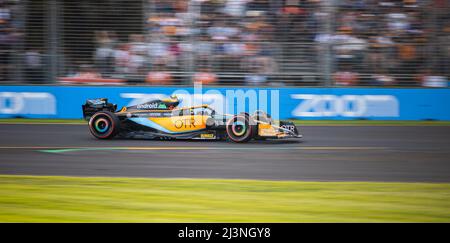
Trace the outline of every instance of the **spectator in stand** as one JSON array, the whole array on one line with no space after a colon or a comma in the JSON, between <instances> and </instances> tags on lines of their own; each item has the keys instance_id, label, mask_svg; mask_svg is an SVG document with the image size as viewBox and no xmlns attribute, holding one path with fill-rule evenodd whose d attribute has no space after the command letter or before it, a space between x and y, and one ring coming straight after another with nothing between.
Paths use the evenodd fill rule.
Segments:
<instances>
[{"instance_id":1,"label":"spectator in stand","mask_svg":"<svg viewBox=\"0 0 450 243\"><path fill-rule=\"evenodd\" d=\"M237 37L232 37L234 38L230 38L230 40L224 43L224 54L230 57L234 57L238 58L242 56L244 54L245 50L245 44Z\"/></svg>"},{"instance_id":2,"label":"spectator in stand","mask_svg":"<svg viewBox=\"0 0 450 243\"><path fill-rule=\"evenodd\" d=\"M396 83L396 79L393 77L387 74L375 74L371 76L370 85L379 86L384 86L393 85Z\"/></svg>"},{"instance_id":3,"label":"spectator in stand","mask_svg":"<svg viewBox=\"0 0 450 243\"><path fill-rule=\"evenodd\" d=\"M0 24L5 24L10 22L11 18L11 12L9 7L6 3L6 1L2 0L0 2Z\"/></svg>"},{"instance_id":4,"label":"spectator in stand","mask_svg":"<svg viewBox=\"0 0 450 243\"><path fill-rule=\"evenodd\" d=\"M352 65L352 69L357 71L361 71L361 63L364 58L363 56L367 46L367 42L362 38L353 34L352 27L341 27L338 34L334 36L333 41L334 39L334 45L333 49L336 55L336 59L339 67L343 65Z\"/></svg>"},{"instance_id":5,"label":"spectator in stand","mask_svg":"<svg viewBox=\"0 0 450 243\"><path fill-rule=\"evenodd\" d=\"M336 86L353 86L358 85L359 80L359 76L358 73L349 71L338 71L333 74L333 78Z\"/></svg>"},{"instance_id":6,"label":"spectator in stand","mask_svg":"<svg viewBox=\"0 0 450 243\"><path fill-rule=\"evenodd\" d=\"M214 44L211 40L207 35L204 35L200 36L199 40L196 45L195 48L197 59L199 63L197 64L202 65L211 66L212 64L212 57L214 49Z\"/></svg>"},{"instance_id":7,"label":"spectator in stand","mask_svg":"<svg viewBox=\"0 0 450 243\"><path fill-rule=\"evenodd\" d=\"M148 46L148 54L151 60L152 64L162 64L166 65L169 61L170 57L170 49L169 40L164 34L160 33L155 33L155 35L153 36L151 41Z\"/></svg>"},{"instance_id":8,"label":"spectator in stand","mask_svg":"<svg viewBox=\"0 0 450 243\"><path fill-rule=\"evenodd\" d=\"M438 53L441 54L437 57L438 59L438 66L439 72L450 78L450 16L449 18L449 22L444 25L442 29L441 33L438 39Z\"/></svg>"},{"instance_id":9,"label":"spectator in stand","mask_svg":"<svg viewBox=\"0 0 450 243\"><path fill-rule=\"evenodd\" d=\"M130 53L128 63L128 74L133 75L145 74L145 66L147 65L146 58L139 52L135 50L136 51L130 51Z\"/></svg>"},{"instance_id":10,"label":"spectator in stand","mask_svg":"<svg viewBox=\"0 0 450 243\"><path fill-rule=\"evenodd\" d=\"M148 45L145 40L145 36L138 34L131 34L128 38L129 42L125 45L127 50L126 53L122 53L123 55L124 67L126 67L127 74L133 76L140 75L145 76L146 73L145 68L148 64L147 51L148 53Z\"/></svg>"},{"instance_id":11,"label":"spectator in stand","mask_svg":"<svg viewBox=\"0 0 450 243\"><path fill-rule=\"evenodd\" d=\"M295 38L297 31L304 29L305 19L304 19L307 14L306 9L302 7L302 0L284 0L284 4L280 10L281 15L279 18L279 25L281 29L284 40L288 41L291 38Z\"/></svg>"},{"instance_id":12,"label":"spectator in stand","mask_svg":"<svg viewBox=\"0 0 450 243\"><path fill-rule=\"evenodd\" d=\"M12 73L15 67L14 67L13 63L18 53L17 44L22 36L21 32L17 28L17 24L14 18L14 11L13 13L14 5L19 3L17 3L0 0L0 81L14 81Z\"/></svg>"},{"instance_id":13,"label":"spectator in stand","mask_svg":"<svg viewBox=\"0 0 450 243\"><path fill-rule=\"evenodd\" d=\"M410 28L410 18L407 13L402 7L398 6L390 8L389 13L387 13L385 17L388 29L389 30L395 32L403 32Z\"/></svg>"},{"instance_id":14,"label":"spectator in stand","mask_svg":"<svg viewBox=\"0 0 450 243\"><path fill-rule=\"evenodd\" d=\"M125 44L121 44L123 45L119 45L119 49L118 47L114 52L115 73L120 74L128 74L129 72L129 64L130 58L129 45Z\"/></svg>"},{"instance_id":15,"label":"spectator in stand","mask_svg":"<svg viewBox=\"0 0 450 243\"><path fill-rule=\"evenodd\" d=\"M26 80L34 84L40 84L44 83L44 67L42 55L38 49L29 49L25 54L25 68Z\"/></svg>"},{"instance_id":16,"label":"spectator in stand","mask_svg":"<svg viewBox=\"0 0 450 243\"><path fill-rule=\"evenodd\" d=\"M237 18L242 17L245 15L247 7L246 8L247 3L254 1L252 0L227 0L224 7L223 12L229 16Z\"/></svg>"},{"instance_id":17,"label":"spectator in stand","mask_svg":"<svg viewBox=\"0 0 450 243\"><path fill-rule=\"evenodd\" d=\"M393 65L392 60L394 57L393 53L394 53L395 44L392 40L387 33L380 33L380 35L374 35L369 37L369 50L366 63L364 64L367 66L366 71L369 73L375 74L372 78L373 85L380 85L390 83L389 81L382 81L386 78L381 78L382 76L388 74L389 70Z\"/></svg>"},{"instance_id":18,"label":"spectator in stand","mask_svg":"<svg viewBox=\"0 0 450 243\"><path fill-rule=\"evenodd\" d=\"M411 77L415 76L416 72L419 68L420 60L419 52L417 47L418 43L415 38L412 34L405 33L398 37L397 38L397 53L396 60L398 64L396 72L399 77L398 82L408 84L408 82L411 82Z\"/></svg>"},{"instance_id":19,"label":"spectator in stand","mask_svg":"<svg viewBox=\"0 0 450 243\"><path fill-rule=\"evenodd\" d=\"M145 36L140 34L133 34L129 36L129 41L130 41L129 45L130 47L130 51L136 54L141 55L146 55L148 51L148 44L146 43Z\"/></svg>"},{"instance_id":20,"label":"spectator in stand","mask_svg":"<svg viewBox=\"0 0 450 243\"><path fill-rule=\"evenodd\" d=\"M154 0L154 4L155 12L158 13L166 13L164 14L170 13L174 13L174 1L160 0Z\"/></svg>"},{"instance_id":21,"label":"spectator in stand","mask_svg":"<svg viewBox=\"0 0 450 243\"><path fill-rule=\"evenodd\" d=\"M171 42L167 44L169 45L168 67L173 68L177 68L179 67L181 58L183 53L179 41L175 41L169 41Z\"/></svg>"},{"instance_id":22,"label":"spectator in stand","mask_svg":"<svg viewBox=\"0 0 450 243\"><path fill-rule=\"evenodd\" d=\"M95 34L96 38L97 46L94 58L94 60L98 69L102 75L109 75L113 74L114 70L113 71L115 46L117 42L116 35L114 32L101 31L97 31Z\"/></svg>"},{"instance_id":23,"label":"spectator in stand","mask_svg":"<svg viewBox=\"0 0 450 243\"><path fill-rule=\"evenodd\" d=\"M171 77L170 72L180 72L187 80L194 68L202 67L194 76L216 82L217 76L226 73L235 81L244 76L248 84L267 84L270 78L278 68L285 74L291 72L302 77L304 70L310 67L313 73L318 66L316 77L323 71L324 58L331 50L331 59L335 69L333 77L337 84L345 85L366 84L374 85L413 84L416 73L424 64L437 66L442 75L449 75L450 50L447 39L450 28L446 24L450 16L445 1L439 1L436 19L432 21L426 17L429 2L413 0L385 0L381 1L363 0L343 0L336 4L334 14L330 14L321 0L284 0L280 1L260 0L200 0L193 2L185 0L156 0L151 2L152 13L147 23L148 37L138 34L130 35L127 44L119 44L113 32L99 32L97 39L96 64L101 73L112 73L107 68L113 60L115 74L119 74L144 77L150 67L147 79L150 83L170 83ZM437 28L437 36L433 35L433 28ZM9 19L7 11L5 11L4 18ZM281 60L284 65L278 65L277 60ZM311 48L311 42L315 43L315 48ZM262 48L266 44L270 48ZM423 60L430 60L428 64Z\"/></svg>"},{"instance_id":24,"label":"spectator in stand","mask_svg":"<svg viewBox=\"0 0 450 243\"><path fill-rule=\"evenodd\" d=\"M171 72L165 71L166 67L162 64L156 64L158 65L154 65L153 70L148 73L146 78L146 82L152 85L171 85L172 83L172 77L170 73Z\"/></svg>"},{"instance_id":25,"label":"spectator in stand","mask_svg":"<svg viewBox=\"0 0 450 243\"><path fill-rule=\"evenodd\" d=\"M253 49L247 51L248 57L244 58L241 63L241 68L247 73L245 78L246 84L251 85L264 85L268 83L270 75L276 71L277 66L274 60L270 55L268 51L263 49L260 45L255 45Z\"/></svg>"},{"instance_id":26,"label":"spectator in stand","mask_svg":"<svg viewBox=\"0 0 450 243\"><path fill-rule=\"evenodd\" d=\"M214 73L208 68L200 68L199 72L197 72L195 73L193 78L194 82L198 82L201 83L205 85L209 85L217 83L217 75Z\"/></svg>"},{"instance_id":27,"label":"spectator in stand","mask_svg":"<svg viewBox=\"0 0 450 243\"><path fill-rule=\"evenodd\" d=\"M223 41L227 40L232 37L237 35L240 33L240 29L235 26L228 24L225 21L221 20L220 21L216 21L213 26L209 27L207 31L210 36L211 36L212 40L219 41Z\"/></svg>"},{"instance_id":28,"label":"spectator in stand","mask_svg":"<svg viewBox=\"0 0 450 243\"><path fill-rule=\"evenodd\" d=\"M222 60L225 67L225 71L230 72L237 72L239 68L239 63L245 52L245 48L246 48L245 44L237 37L233 37L228 41L226 41L223 45L224 52L225 56Z\"/></svg>"},{"instance_id":29,"label":"spectator in stand","mask_svg":"<svg viewBox=\"0 0 450 243\"><path fill-rule=\"evenodd\" d=\"M82 64L80 67L79 72L77 73L73 76L74 78L87 79L101 79L102 77L100 73L96 71L94 67L92 65L86 64Z\"/></svg>"},{"instance_id":30,"label":"spectator in stand","mask_svg":"<svg viewBox=\"0 0 450 243\"><path fill-rule=\"evenodd\" d=\"M431 69L427 69L423 74L419 76L419 81L421 85L421 86L426 87L441 88L448 87L448 84L449 80L444 76L432 71Z\"/></svg>"},{"instance_id":31,"label":"spectator in stand","mask_svg":"<svg viewBox=\"0 0 450 243\"><path fill-rule=\"evenodd\" d=\"M11 47L10 34L8 30L9 29L3 28L0 25L0 81L8 81L9 77L9 73L11 62L11 58L12 54Z\"/></svg>"}]
</instances>

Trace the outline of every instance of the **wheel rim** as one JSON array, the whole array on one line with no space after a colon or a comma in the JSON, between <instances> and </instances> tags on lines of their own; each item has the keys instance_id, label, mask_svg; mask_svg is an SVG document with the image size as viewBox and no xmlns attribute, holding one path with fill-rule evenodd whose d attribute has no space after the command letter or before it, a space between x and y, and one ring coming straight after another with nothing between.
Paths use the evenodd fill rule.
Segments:
<instances>
[{"instance_id":1,"label":"wheel rim","mask_svg":"<svg viewBox=\"0 0 450 243\"><path fill-rule=\"evenodd\" d=\"M241 136L244 135L247 129L247 128L243 122L241 121L234 121L231 128L232 128L233 133L237 136Z\"/></svg>"},{"instance_id":2,"label":"wheel rim","mask_svg":"<svg viewBox=\"0 0 450 243\"><path fill-rule=\"evenodd\" d=\"M105 133L108 129L110 125L109 126L109 122L108 120L104 118L101 118L95 121L95 130L100 133Z\"/></svg>"}]
</instances>

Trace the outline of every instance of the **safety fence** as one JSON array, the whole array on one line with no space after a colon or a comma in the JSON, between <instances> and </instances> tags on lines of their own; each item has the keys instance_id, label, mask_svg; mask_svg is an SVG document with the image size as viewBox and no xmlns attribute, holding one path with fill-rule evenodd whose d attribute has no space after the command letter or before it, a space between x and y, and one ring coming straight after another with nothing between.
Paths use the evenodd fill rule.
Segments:
<instances>
[{"instance_id":1,"label":"safety fence","mask_svg":"<svg viewBox=\"0 0 450 243\"><path fill-rule=\"evenodd\" d=\"M444 0L217 0L66 0L1 0L0 5L0 82L5 83L111 84L184 85L198 81L204 84L225 85L320 86L410 86L447 87L450 76L450 3Z\"/></svg>"}]
</instances>

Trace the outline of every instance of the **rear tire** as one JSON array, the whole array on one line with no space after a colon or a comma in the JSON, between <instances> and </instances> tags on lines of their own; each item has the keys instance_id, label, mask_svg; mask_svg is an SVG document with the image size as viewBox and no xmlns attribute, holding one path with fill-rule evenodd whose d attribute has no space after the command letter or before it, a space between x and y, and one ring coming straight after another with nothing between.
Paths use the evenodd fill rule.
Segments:
<instances>
[{"instance_id":1,"label":"rear tire","mask_svg":"<svg viewBox=\"0 0 450 243\"><path fill-rule=\"evenodd\" d=\"M247 115L238 115L228 120L226 127L227 136L228 136L231 141L238 143L243 143L247 142L252 139L255 135L257 127L258 126L252 125L250 120L251 118Z\"/></svg>"},{"instance_id":2,"label":"rear tire","mask_svg":"<svg viewBox=\"0 0 450 243\"><path fill-rule=\"evenodd\" d=\"M90 118L89 123L89 129L92 135L97 138L100 139L110 139L114 137L118 134L120 127L120 121L118 117L113 113L109 111L101 111L97 112Z\"/></svg>"}]
</instances>

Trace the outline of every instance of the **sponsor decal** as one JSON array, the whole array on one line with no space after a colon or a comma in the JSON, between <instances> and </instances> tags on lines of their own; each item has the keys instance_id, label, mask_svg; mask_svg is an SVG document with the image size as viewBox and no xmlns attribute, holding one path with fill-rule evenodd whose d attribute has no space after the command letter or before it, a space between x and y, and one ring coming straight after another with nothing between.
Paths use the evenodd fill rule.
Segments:
<instances>
[{"instance_id":1,"label":"sponsor decal","mask_svg":"<svg viewBox=\"0 0 450 243\"><path fill-rule=\"evenodd\" d=\"M169 112L145 112L143 113L134 113L133 116L136 117L170 117L173 115Z\"/></svg>"},{"instance_id":2,"label":"sponsor decal","mask_svg":"<svg viewBox=\"0 0 450 243\"><path fill-rule=\"evenodd\" d=\"M196 128L195 119L185 118L187 119L179 119L174 121L174 124L175 128L179 129L186 128Z\"/></svg>"},{"instance_id":3,"label":"sponsor decal","mask_svg":"<svg viewBox=\"0 0 450 243\"><path fill-rule=\"evenodd\" d=\"M136 106L138 110L139 109L154 109L158 108L158 103L154 102L156 103L148 103L140 104Z\"/></svg>"},{"instance_id":4,"label":"sponsor decal","mask_svg":"<svg viewBox=\"0 0 450 243\"><path fill-rule=\"evenodd\" d=\"M292 132L295 132L295 125L283 125L280 127L288 130Z\"/></svg>"},{"instance_id":5,"label":"sponsor decal","mask_svg":"<svg viewBox=\"0 0 450 243\"><path fill-rule=\"evenodd\" d=\"M0 92L0 114L27 115L56 115L57 111L56 106L56 100L53 94L43 92Z\"/></svg>"},{"instance_id":6,"label":"sponsor decal","mask_svg":"<svg viewBox=\"0 0 450 243\"><path fill-rule=\"evenodd\" d=\"M290 113L296 117L399 117L399 102L395 96L387 95L341 95L343 96L331 95L303 94L295 94L290 96L294 99L301 100L300 104Z\"/></svg>"},{"instance_id":7,"label":"sponsor decal","mask_svg":"<svg viewBox=\"0 0 450 243\"><path fill-rule=\"evenodd\" d=\"M203 139L215 139L215 135L210 133L206 133L208 134L202 134L199 136Z\"/></svg>"},{"instance_id":8,"label":"sponsor decal","mask_svg":"<svg viewBox=\"0 0 450 243\"><path fill-rule=\"evenodd\" d=\"M364 118L378 120L421 120L425 119L450 120L450 111L447 106L450 99L450 89L427 89L421 88L413 89L379 88L333 88L319 89L286 87L278 89L279 101L276 93L266 88L246 88L240 87L218 88L214 89L208 88L199 93L190 87L185 89L185 94L178 95L181 91L171 87L148 87L144 88L132 87L120 87L113 89L101 87L37 86L0 86L0 117L19 117L75 119L82 117L80 105L93 98L92 94L99 94L122 106L135 107L140 104L156 103L158 107L161 102L154 101L166 98L171 95L176 95L180 100L179 108L199 104L206 104L216 110L216 114L239 114L244 107L251 115L254 111L256 105L250 103L258 99L257 109L265 111L273 116L276 121L274 107L279 106L280 119L298 118L313 119L359 119Z\"/></svg>"}]
</instances>

